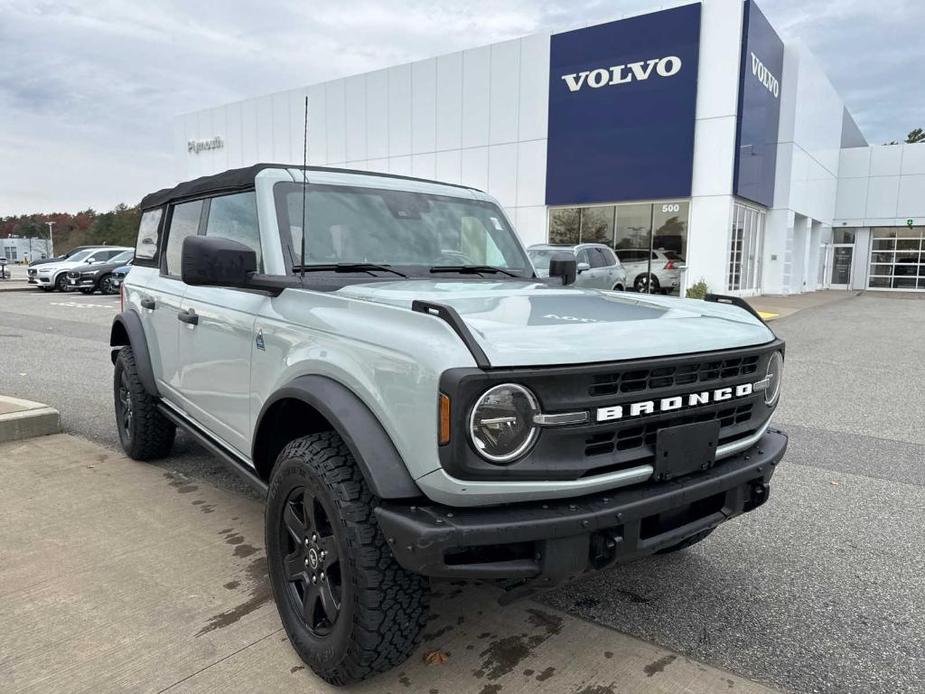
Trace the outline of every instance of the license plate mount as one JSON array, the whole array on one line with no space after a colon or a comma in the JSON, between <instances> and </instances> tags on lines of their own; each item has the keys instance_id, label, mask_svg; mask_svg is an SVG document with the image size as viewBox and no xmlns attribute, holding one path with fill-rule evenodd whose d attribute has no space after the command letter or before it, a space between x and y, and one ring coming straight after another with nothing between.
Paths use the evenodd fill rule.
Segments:
<instances>
[{"instance_id":1,"label":"license plate mount","mask_svg":"<svg viewBox=\"0 0 925 694\"><path fill-rule=\"evenodd\" d=\"M720 429L719 419L706 422L698 422L665 428L659 431L656 438L656 453L654 478L661 482L709 468L714 464Z\"/></svg>"}]
</instances>

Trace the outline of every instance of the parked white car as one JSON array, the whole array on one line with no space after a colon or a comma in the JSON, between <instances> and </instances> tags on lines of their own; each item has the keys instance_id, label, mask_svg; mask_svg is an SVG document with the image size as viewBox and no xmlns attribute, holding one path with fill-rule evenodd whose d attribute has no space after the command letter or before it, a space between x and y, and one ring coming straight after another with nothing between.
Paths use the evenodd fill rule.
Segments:
<instances>
[{"instance_id":1,"label":"parked white car","mask_svg":"<svg viewBox=\"0 0 925 694\"><path fill-rule=\"evenodd\" d=\"M626 272L627 286L638 292L653 293L673 293L679 290L682 270L686 269L685 259L676 252L662 248L653 250L633 248L617 248L615 250ZM651 269L649 264L651 256Z\"/></svg>"},{"instance_id":2,"label":"parked white car","mask_svg":"<svg viewBox=\"0 0 925 694\"><path fill-rule=\"evenodd\" d=\"M35 267L35 274L30 273L28 282L48 291L56 289L60 291L67 291L67 272L73 269L82 268L92 264L105 262L117 255L134 249L126 247L105 246L83 250L73 255L65 261L43 264Z\"/></svg>"}]
</instances>

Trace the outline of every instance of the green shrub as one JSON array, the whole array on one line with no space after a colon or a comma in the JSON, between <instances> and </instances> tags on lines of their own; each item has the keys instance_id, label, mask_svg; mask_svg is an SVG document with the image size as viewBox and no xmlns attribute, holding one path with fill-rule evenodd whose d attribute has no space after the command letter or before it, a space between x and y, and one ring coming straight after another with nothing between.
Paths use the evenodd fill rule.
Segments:
<instances>
[{"instance_id":1,"label":"green shrub","mask_svg":"<svg viewBox=\"0 0 925 694\"><path fill-rule=\"evenodd\" d=\"M698 299L702 299L710 292L709 287L704 279L700 279L699 281L688 287L685 294L686 298Z\"/></svg>"}]
</instances>

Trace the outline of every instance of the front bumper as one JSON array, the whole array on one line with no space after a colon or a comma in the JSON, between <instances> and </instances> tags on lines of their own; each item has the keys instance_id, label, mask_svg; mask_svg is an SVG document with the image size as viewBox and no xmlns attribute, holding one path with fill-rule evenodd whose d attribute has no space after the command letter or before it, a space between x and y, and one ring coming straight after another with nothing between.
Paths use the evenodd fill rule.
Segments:
<instances>
[{"instance_id":1,"label":"front bumper","mask_svg":"<svg viewBox=\"0 0 925 694\"><path fill-rule=\"evenodd\" d=\"M763 504L768 496L771 476L786 451L788 438L783 432L769 429L752 447L723 460L709 470L663 483L650 483L572 499L482 508L455 508L431 504L419 506L386 502L374 511L397 561L407 570L429 576L481 579L517 578L529 579L543 587L573 578L582 573L653 554Z\"/></svg>"},{"instance_id":2,"label":"front bumper","mask_svg":"<svg viewBox=\"0 0 925 694\"><path fill-rule=\"evenodd\" d=\"M73 278L68 275L66 288L69 290L96 288L96 278L86 278L82 277L78 278Z\"/></svg>"}]
</instances>

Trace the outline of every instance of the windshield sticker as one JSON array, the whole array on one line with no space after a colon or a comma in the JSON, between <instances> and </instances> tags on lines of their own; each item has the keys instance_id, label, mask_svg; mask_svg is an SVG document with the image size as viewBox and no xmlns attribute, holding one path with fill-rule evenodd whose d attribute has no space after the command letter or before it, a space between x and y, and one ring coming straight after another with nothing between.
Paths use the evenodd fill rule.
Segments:
<instances>
[{"instance_id":1,"label":"windshield sticker","mask_svg":"<svg viewBox=\"0 0 925 694\"><path fill-rule=\"evenodd\" d=\"M490 219L493 224L494 228L499 231L503 231L503 227L500 221L497 217L492 216Z\"/></svg>"}]
</instances>

